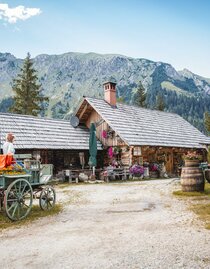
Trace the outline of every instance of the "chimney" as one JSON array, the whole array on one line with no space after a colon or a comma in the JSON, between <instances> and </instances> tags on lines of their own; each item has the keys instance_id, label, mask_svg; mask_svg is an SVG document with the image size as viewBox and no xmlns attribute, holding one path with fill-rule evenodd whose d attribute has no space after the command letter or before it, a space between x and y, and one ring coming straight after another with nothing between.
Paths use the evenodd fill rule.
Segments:
<instances>
[{"instance_id":1,"label":"chimney","mask_svg":"<svg viewBox=\"0 0 210 269\"><path fill-rule=\"evenodd\" d=\"M112 82L106 82L103 84L104 88L104 98L107 103L109 103L112 107L116 107L116 83Z\"/></svg>"}]
</instances>

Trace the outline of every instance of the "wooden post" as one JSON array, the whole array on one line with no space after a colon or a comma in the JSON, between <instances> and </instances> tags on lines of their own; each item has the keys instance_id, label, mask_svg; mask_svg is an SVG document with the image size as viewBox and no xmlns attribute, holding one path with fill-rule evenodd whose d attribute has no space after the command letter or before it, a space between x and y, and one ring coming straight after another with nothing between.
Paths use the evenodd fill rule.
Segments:
<instances>
[{"instance_id":1,"label":"wooden post","mask_svg":"<svg viewBox=\"0 0 210 269\"><path fill-rule=\"evenodd\" d=\"M169 172L173 173L174 171L173 172L174 164L173 153L173 149L172 147L170 151L171 159L171 171Z\"/></svg>"},{"instance_id":2,"label":"wooden post","mask_svg":"<svg viewBox=\"0 0 210 269\"><path fill-rule=\"evenodd\" d=\"M130 146L129 153L129 166L131 166L133 161L133 146Z\"/></svg>"},{"instance_id":3,"label":"wooden post","mask_svg":"<svg viewBox=\"0 0 210 269\"><path fill-rule=\"evenodd\" d=\"M69 170L69 183L72 183L72 172L73 171Z\"/></svg>"}]
</instances>

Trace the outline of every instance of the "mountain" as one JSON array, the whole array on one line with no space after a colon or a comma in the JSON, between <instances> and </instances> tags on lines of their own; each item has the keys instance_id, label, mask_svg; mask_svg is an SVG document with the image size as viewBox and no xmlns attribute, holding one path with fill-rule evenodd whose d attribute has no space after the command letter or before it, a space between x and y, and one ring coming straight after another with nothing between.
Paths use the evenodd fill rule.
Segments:
<instances>
[{"instance_id":1,"label":"mountain","mask_svg":"<svg viewBox=\"0 0 210 269\"><path fill-rule=\"evenodd\" d=\"M123 98L125 102L132 104L135 97L136 89L140 79L147 92L147 100L149 108L155 107L156 97L160 92L164 97L166 105L166 111L176 112L192 123L201 130L204 130L203 123L203 114L206 110L210 111L210 79L199 76L186 69L181 71L177 71L169 64L161 62L156 62L145 59L137 59L121 55L111 54L104 55L93 53L77 53L72 52L59 55L40 55L34 58L34 67L38 72L38 76L43 89L43 93L50 98L49 105L45 112L45 115L61 118L68 117L76 107L82 95L103 97L103 82L109 79L115 79L117 83L118 97ZM12 92L11 88L12 84L12 79L17 76L24 59L18 59L9 53L0 53L0 111L7 111L12 102Z\"/></svg>"}]
</instances>

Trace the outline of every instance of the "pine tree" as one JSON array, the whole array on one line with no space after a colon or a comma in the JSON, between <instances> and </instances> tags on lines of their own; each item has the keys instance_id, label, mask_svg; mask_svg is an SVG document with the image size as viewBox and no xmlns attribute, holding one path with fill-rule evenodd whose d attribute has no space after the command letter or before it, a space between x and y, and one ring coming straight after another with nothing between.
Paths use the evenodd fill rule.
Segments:
<instances>
[{"instance_id":1,"label":"pine tree","mask_svg":"<svg viewBox=\"0 0 210 269\"><path fill-rule=\"evenodd\" d=\"M163 96L160 94L157 95L156 103L156 107L155 107L157 110L164 111L165 107L165 104Z\"/></svg>"},{"instance_id":2,"label":"pine tree","mask_svg":"<svg viewBox=\"0 0 210 269\"><path fill-rule=\"evenodd\" d=\"M204 120L205 128L208 133L210 133L210 113L209 112L205 112L204 115Z\"/></svg>"},{"instance_id":3,"label":"pine tree","mask_svg":"<svg viewBox=\"0 0 210 269\"><path fill-rule=\"evenodd\" d=\"M118 99L117 97L117 102L120 103L126 103L125 100L125 98L123 97L119 97Z\"/></svg>"},{"instance_id":4,"label":"pine tree","mask_svg":"<svg viewBox=\"0 0 210 269\"><path fill-rule=\"evenodd\" d=\"M14 112L14 113L30 115L37 116L39 113L43 108L43 102L49 101L48 100L48 98L43 96L41 92L41 86L38 82L38 78L36 72L36 71L33 67L33 63L30 57L30 54L28 53L26 58L25 58L23 66L20 71L20 72L17 76L17 78L13 80L13 85L12 89L15 95L14 98L14 103L12 107L10 108L10 112Z\"/></svg>"},{"instance_id":5,"label":"pine tree","mask_svg":"<svg viewBox=\"0 0 210 269\"><path fill-rule=\"evenodd\" d=\"M140 80L139 82L136 94L134 96L134 105L136 105L140 107L145 107L145 108L147 107L146 103L146 99L147 95L145 90Z\"/></svg>"}]
</instances>

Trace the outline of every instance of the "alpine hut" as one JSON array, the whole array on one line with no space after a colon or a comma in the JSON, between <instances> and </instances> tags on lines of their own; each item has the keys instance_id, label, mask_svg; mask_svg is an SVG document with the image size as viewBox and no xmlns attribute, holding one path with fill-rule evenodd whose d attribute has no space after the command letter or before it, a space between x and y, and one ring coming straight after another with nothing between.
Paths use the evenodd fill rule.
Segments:
<instances>
[{"instance_id":1,"label":"alpine hut","mask_svg":"<svg viewBox=\"0 0 210 269\"><path fill-rule=\"evenodd\" d=\"M119 161L121 165L130 166L135 163L143 164L147 163L151 164L164 162L168 174L178 174L178 168L182 161L182 155L186 153L190 150L198 150L205 158L207 145L210 145L210 139L203 134L188 122L177 114L148 109L116 102L116 83L107 81L104 85L104 99L100 99L89 97L84 97L78 107L75 113L81 123L89 128L91 122L95 122L97 127L97 137L101 142L105 150L107 150L105 161L106 164L110 163L113 158L112 152L114 152L115 160Z\"/></svg>"}]
</instances>

